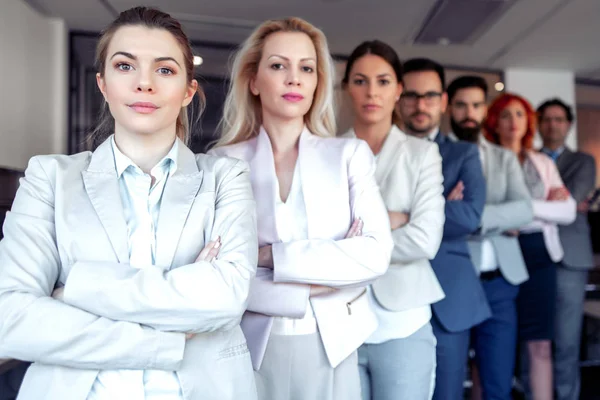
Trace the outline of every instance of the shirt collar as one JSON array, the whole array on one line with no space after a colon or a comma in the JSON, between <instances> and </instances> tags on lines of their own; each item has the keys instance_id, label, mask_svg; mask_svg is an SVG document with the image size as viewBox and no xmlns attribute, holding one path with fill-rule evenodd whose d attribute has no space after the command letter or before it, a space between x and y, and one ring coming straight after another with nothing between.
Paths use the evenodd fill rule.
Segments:
<instances>
[{"instance_id":1,"label":"shirt collar","mask_svg":"<svg viewBox=\"0 0 600 400\"><path fill-rule=\"evenodd\" d=\"M158 162L151 170L151 175L156 176L155 172L157 168L163 170L164 174L168 171L171 175L177 170L178 152L179 141L176 139L172 147L165 157ZM125 171L130 167L141 172L141 169L128 157L119 150L114 139L114 134L111 139L115 162L115 166L118 178L120 178Z\"/></svg>"},{"instance_id":2,"label":"shirt collar","mask_svg":"<svg viewBox=\"0 0 600 400\"><path fill-rule=\"evenodd\" d=\"M552 157L554 154L557 158L558 157L564 152L565 148L565 146L561 146L561 147L554 151L549 149L545 147L543 147L541 151Z\"/></svg>"},{"instance_id":3,"label":"shirt collar","mask_svg":"<svg viewBox=\"0 0 600 400\"><path fill-rule=\"evenodd\" d=\"M435 127L432 131L427 134L426 138L430 139L429 140L434 142L436 139L439 133L439 127Z\"/></svg>"}]
</instances>

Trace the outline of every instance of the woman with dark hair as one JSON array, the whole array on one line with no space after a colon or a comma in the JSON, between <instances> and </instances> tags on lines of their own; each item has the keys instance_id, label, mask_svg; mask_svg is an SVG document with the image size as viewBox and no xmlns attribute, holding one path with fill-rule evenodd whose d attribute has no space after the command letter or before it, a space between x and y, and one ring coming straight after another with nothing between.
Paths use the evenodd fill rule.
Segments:
<instances>
[{"instance_id":1,"label":"woman with dark hair","mask_svg":"<svg viewBox=\"0 0 600 400\"><path fill-rule=\"evenodd\" d=\"M489 108L487 119L483 126L486 139L512 151L517 155L523 169L525 180L532 198L534 221L512 234L518 234L520 245L530 278L521 285L517 301L519 328L519 341L524 345L521 359L523 380L535 399L553 399L552 358L551 344L553 337L556 294L556 267L563 257L563 251L558 234L557 224L571 224L576 216L576 203L564 185L554 162L547 155L532 150L536 126L536 114L527 100L515 94L505 93L496 98Z\"/></svg>"},{"instance_id":2,"label":"woman with dark hair","mask_svg":"<svg viewBox=\"0 0 600 400\"><path fill-rule=\"evenodd\" d=\"M104 400L167 399L171 400L256 399L256 389L246 340L239 325L257 264L256 211L246 162L192 153L187 147L188 131L186 109L199 89L193 77L193 53L179 22L161 11L140 6L122 13L102 34L97 47L97 82L106 104L102 120L94 134L102 142L94 151L71 155L51 155L32 157L4 226L5 237L0 244L0 356L32 361L21 388L19 399Z\"/></svg>"},{"instance_id":3,"label":"woman with dark hair","mask_svg":"<svg viewBox=\"0 0 600 400\"><path fill-rule=\"evenodd\" d=\"M367 288L380 326L359 350L362 391L364 400L412 399L423 400L432 398L436 366L436 341L430 323L431 313L430 304L443 298L444 294L429 262L437 253L442 237L444 222L444 210L442 160L436 143L407 135L399 129L395 106L402 92L402 65L395 51L385 43L376 40L362 43L354 50L348 61L342 84L351 98L355 117L352 129L344 135L365 140L375 155L377 163L376 177L390 218L394 248L388 273Z\"/></svg>"}]
</instances>

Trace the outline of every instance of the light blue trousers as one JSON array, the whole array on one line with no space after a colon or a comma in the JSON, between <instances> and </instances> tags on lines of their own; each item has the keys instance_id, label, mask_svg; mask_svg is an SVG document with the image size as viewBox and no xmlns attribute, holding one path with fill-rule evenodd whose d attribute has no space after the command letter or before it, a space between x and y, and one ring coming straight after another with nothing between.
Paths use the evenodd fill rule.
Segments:
<instances>
[{"instance_id":1,"label":"light blue trousers","mask_svg":"<svg viewBox=\"0 0 600 400\"><path fill-rule=\"evenodd\" d=\"M359 348L358 353L362 393L363 400L428 400L432 398L435 381L436 359L436 341L431 325L427 323L411 336L405 338L392 340L379 344L365 344Z\"/></svg>"}]
</instances>

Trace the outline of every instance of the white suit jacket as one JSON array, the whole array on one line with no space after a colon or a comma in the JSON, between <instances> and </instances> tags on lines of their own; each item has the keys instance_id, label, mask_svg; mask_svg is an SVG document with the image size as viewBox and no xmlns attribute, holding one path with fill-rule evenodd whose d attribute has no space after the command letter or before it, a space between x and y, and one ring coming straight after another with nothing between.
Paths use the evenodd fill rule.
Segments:
<instances>
[{"instance_id":1,"label":"white suit jacket","mask_svg":"<svg viewBox=\"0 0 600 400\"><path fill-rule=\"evenodd\" d=\"M138 269L128 266L128 237L112 150L109 138L94 153L86 152L71 156L57 155L33 157L30 162L4 226L5 237L0 244L0 356L32 361L21 388L19 399L30 400L48 399L85 400L100 369L156 369L176 371L186 400L223 399L256 399L256 392L248 349L239 323L246 305L250 282L255 274L257 255L256 212L246 163L193 154L183 143L179 144L178 167L165 186L156 234L156 265ZM205 243L219 235L223 238L219 258L212 262L194 262ZM50 298L54 287L65 285L64 301ZM187 342L182 332L196 332L196 336Z\"/></svg>"},{"instance_id":2,"label":"white suit jacket","mask_svg":"<svg viewBox=\"0 0 600 400\"><path fill-rule=\"evenodd\" d=\"M410 213L410 220L408 224L391 232L394 243L390 267L385 275L372 284L373 294L382 306L393 311L401 311L420 307L434 303L445 297L444 293L429 262L436 255L442 239L445 219L443 189L442 160L436 143L410 136L401 131L397 126L393 125L378 156L376 178L387 208L392 211ZM350 130L343 136L356 137L354 131Z\"/></svg>"},{"instance_id":3,"label":"white suit jacket","mask_svg":"<svg viewBox=\"0 0 600 400\"><path fill-rule=\"evenodd\" d=\"M281 243L276 227L274 209L277 179L270 139L262 128L258 136L248 141L211 150L218 155L225 155L248 161L250 165L252 186L257 204L259 246L272 244L274 271L259 267L256 279L252 282L248 310L244 316L242 327L247 338L255 369L259 369L262 362L274 316L302 318L306 312L310 289L309 284L322 285L340 289L330 294L310 298L320 334L330 364L335 367L359 347L377 327L376 318L370 307L365 287L379 276L383 275L388 267L392 245L388 216L374 177L375 167L373 157L365 142L353 139L322 138L304 130L300 137L297 166L300 170L308 224L308 240ZM361 218L364 223L362 236L349 239L343 239L355 218Z\"/></svg>"}]
</instances>

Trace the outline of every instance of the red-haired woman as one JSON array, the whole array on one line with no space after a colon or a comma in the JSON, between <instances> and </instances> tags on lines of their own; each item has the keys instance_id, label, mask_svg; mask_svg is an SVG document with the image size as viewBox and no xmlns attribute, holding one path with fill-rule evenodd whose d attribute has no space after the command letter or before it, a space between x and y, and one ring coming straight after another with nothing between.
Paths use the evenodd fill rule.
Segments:
<instances>
[{"instance_id":1,"label":"red-haired woman","mask_svg":"<svg viewBox=\"0 0 600 400\"><path fill-rule=\"evenodd\" d=\"M536 115L530 103L520 96L506 93L500 96L491 104L484 127L485 136L490 141L513 151L519 158L533 202L534 221L520 230L519 235L520 247L531 278L521 285L517 303L519 322L519 339L526 351L522 360L529 363L529 367L522 368L522 374L527 388L531 390L534 399L553 399L551 343L553 334L556 287L556 264L563 258L563 251L558 235L557 224L571 224L576 215L576 203L564 185L553 161L547 156L532 149L534 136L536 129Z\"/></svg>"}]
</instances>

